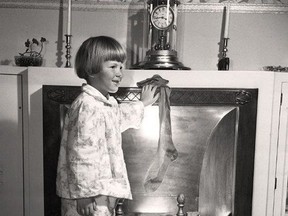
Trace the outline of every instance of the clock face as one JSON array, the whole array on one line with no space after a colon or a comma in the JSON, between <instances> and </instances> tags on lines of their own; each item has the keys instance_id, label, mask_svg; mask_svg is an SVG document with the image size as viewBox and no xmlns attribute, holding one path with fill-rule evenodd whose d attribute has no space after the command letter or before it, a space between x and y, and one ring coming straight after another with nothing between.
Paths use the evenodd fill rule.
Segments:
<instances>
[{"instance_id":1,"label":"clock face","mask_svg":"<svg viewBox=\"0 0 288 216\"><path fill-rule=\"evenodd\" d=\"M151 22L154 27L160 30L164 30L168 28L173 22L174 18L174 13L172 9L170 7L167 11L167 6L165 5L160 5L155 8L154 9L151 14Z\"/></svg>"}]
</instances>

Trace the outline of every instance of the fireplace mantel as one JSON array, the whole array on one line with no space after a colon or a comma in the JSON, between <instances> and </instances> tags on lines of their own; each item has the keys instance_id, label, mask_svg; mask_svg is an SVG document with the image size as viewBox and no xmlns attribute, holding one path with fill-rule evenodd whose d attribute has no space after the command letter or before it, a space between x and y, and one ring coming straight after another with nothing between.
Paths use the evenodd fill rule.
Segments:
<instances>
[{"instance_id":1,"label":"fireplace mantel","mask_svg":"<svg viewBox=\"0 0 288 216\"><path fill-rule=\"evenodd\" d=\"M168 86L178 88L254 88L258 89L258 101L255 154L254 177L253 197L252 216L269 216L273 215L274 190L276 163L278 131L281 88L282 83L288 82L288 73L283 73L260 71L203 71L151 70L125 70L124 77L121 87L135 87L137 82L157 74L170 81ZM35 216L44 215L43 189L43 122L42 89L42 85L56 85L79 86L85 81L78 79L73 68L63 68L31 67L25 68L5 66L0 66L0 76L11 75L16 75L21 77L22 86L21 93L23 96L23 123L24 139L23 143L24 155L24 182L25 192L24 197L25 215ZM2 92L1 99L5 97Z\"/></svg>"}]
</instances>

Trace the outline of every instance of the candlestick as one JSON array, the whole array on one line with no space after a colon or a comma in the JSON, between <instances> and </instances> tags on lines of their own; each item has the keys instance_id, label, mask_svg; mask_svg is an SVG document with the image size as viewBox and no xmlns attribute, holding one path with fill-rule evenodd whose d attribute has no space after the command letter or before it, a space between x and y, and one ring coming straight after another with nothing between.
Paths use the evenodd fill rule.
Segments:
<instances>
[{"instance_id":1,"label":"candlestick","mask_svg":"<svg viewBox=\"0 0 288 216\"><path fill-rule=\"evenodd\" d=\"M70 63L71 56L70 52L71 48L71 39L72 35L65 34L67 35L65 35L66 39L66 47L65 45L66 51L66 56L65 54L66 59L66 63L65 67L69 68L70 66L71 68L71 61Z\"/></svg>"},{"instance_id":2,"label":"candlestick","mask_svg":"<svg viewBox=\"0 0 288 216\"><path fill-rule=\"evenodd\" d=\"M177 216L184 216L186 215L183 210L185 201L185 197L184 194L179 194L177 197L177 203L178 201L177 207L178 205L178 211L176 215Z\"/></svg>"},{"instance_id":3,"label":"candlestick","mask_svg":"<svg viewBox=\"0 0 288 216\"><path fill-rule=\"evenodd\" d=\"M223 44L222 57L219 61L218 64L218 70L229 70L230 60L227 56L228 48L227 50L228 44L228 39L230 38L223 38Z\"/></svg>"},{"instance_id":4,"label":"candlestick","mask_svg":"<svg viewBox=\"0 0 288 216\"><path fill-rule=\"evenodd\" d=\"M118 201L117 205L115 210L116 216L124 216L124 213L122 208L123 208L124 199L123 198L119 198Z\"/></svg>"},{"instance_id":5,"label":"candlestick","mask_svg":"<svg viewBox=\"0 0 288 216\"><path fill-rule=\"evenodd\" d=\"M228 50L227 46L228 48L228 39L230 38L223 38L223 46L222 57L224 57L225 58L227 54Z\"/></svg>"},{"instance_id":6,"label":"candlestick","mask_svg":"<svg viewBox=\"0 0 288 216\"><path fill-rule=\"evenodd\" d=\"M224 38L228 38L229 36L229 26L230 12L230 4L227 6L225 6L226 11L225 16L225 25L224 34Z\"/></svg>"},{"instance_id":7,"label":"candlestick","mask_svg":"<svg viewBox=\"0 0 288 216\"><path fill-rule=\"evenodd\" d=\"M67 35L71 35L71 16L72 2L71 1L73 0L68 0L68 8L67 23Z\"/></svg>"}]
</instances>

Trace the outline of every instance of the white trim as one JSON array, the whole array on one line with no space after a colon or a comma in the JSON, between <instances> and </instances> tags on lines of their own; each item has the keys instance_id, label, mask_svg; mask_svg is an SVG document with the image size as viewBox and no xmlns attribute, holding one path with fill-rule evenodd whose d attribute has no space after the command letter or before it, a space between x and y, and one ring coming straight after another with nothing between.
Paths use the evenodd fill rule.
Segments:
<instances>
[{"instance_id":1,"label":"white trim","mask_svg":"<svg viewBox=\"0 0 288 216\"><path fill-rule=\"evenodd\" d=\"M279 125L278 142L277 165L276 169L277 187L275 190L274 207L274 215L284 216L285 214L286 205L287 183L288 168L287 164L288 160L288 149L287 142L288 136L288 132L287 128L288 124L288 101L287 97L288 93L288 83L283 81L282 86L282 93L283 95L282 100L282 104L280 108Z\"/></svg>"}]
</instances>

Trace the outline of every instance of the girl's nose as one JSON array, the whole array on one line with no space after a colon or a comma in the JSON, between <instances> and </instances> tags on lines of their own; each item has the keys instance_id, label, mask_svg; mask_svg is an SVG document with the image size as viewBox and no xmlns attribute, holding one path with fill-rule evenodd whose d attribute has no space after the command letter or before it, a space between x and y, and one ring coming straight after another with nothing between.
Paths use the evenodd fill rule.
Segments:
<instances>
[{"instance_id":1,"label":"girl's nose","mask_svg":"<svg viewBox=\"0 0 288 216\"><path fill-rule=\"evenodd\" d=\"M121 67L120 69L119 67L116 71L116 76L118 77L122 77L123 75Z\"/></svg>"}]
</instances>

